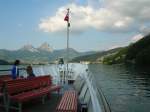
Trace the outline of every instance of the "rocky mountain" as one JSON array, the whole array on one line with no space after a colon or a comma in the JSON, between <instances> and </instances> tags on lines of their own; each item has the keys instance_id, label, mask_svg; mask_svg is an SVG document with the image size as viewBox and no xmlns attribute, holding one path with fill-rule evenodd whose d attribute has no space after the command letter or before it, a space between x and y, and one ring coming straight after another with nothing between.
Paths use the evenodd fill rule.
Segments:
<instances>
[{"instance_id":1,"label":"rocky mountain","mask_svg":"<svg viewBox=\"0 0 150 112\"><path fill-rule=\"evenodd\" d=\"M25 45L20 49L19 50L27 51L34 52L42 52L40 51L52 52L53 51L52 46L51 48L49 44L45 42L46 43L41 44L38 48L35 48L33 45L29 44Z\"/></svg>"},{"instance_id":2,"label":"rocky mountain","mask_svg":"<svg viewBox=\"0 0 150 112\"><path fill-rule=\"evenodd\" d=\"M52 52L53 51L52 46L51 48L49 44L45 42L45 43L42 44L38 49L38 50L43 51Z\"/></svg>"},{"instance_id":3,"label":"rocky mountain","mask_svg":"<svg viewBox=\"0 0 150 112\"><path fill-rule=\"evenodd\" d=\"M37 49L30 44L26 44L28 45L24 45L20 50L33 52L38 52L38 49Z\"/></svg>"},{"instance_id":4,"label":"rocky mountain","mask_svg":"<svg viewBox=\"0 0 150 112\"><path fill-rule=\"evenodd\" d=\"M14 60L19 59L24 63L48 63L56 61L57 59L61 57L62 58L65 60L67 59L67 49L53 50L51 46L50 48L50 45L46 43L43 43L42 45L36 48L30 44L25 45L21 48L17 50L12 51L10 50L0 49L0 58L1 60L5 60L9 62L13 62ZM69 48L69 60L71 60L76 57L85 55L90 54L94 53L92 52L82 52L82 53L75 50L71 48Z\"/></svg>"}]
</instances>

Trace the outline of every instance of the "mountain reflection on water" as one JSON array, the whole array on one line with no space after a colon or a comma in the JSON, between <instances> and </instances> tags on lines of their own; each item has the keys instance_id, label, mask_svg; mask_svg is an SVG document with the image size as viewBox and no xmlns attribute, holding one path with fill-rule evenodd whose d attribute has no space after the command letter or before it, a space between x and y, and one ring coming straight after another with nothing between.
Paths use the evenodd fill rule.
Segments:
<instances>
[{"instance_id":1,"label":"mountain reflection on water","mask_svg":"<svg viewBox=\"0 0 150 112\"><path fill-rule=\"evenodd\" d=\"M109 103L112 110L112 112L148 112L150 109L150 72L145 72L145 70L137 68L121 65L110 65L92 64L94 65L89 65L89 69L92 74L94 75L99 87L101 87Z\"/></svg>"}]
</instances>

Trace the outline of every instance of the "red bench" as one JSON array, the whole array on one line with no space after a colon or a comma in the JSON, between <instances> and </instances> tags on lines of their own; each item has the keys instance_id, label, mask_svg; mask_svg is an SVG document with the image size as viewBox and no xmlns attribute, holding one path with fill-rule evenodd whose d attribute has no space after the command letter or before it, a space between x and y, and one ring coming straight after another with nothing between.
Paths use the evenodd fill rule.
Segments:
<instances>
[{"instance_id":1,"label":"red bench","mask_svg":"<svg viewBox=\"0 0 150 112\"><path fill-rule=\"evenodd\" d=\"M0 93L2 94L3 85L3 81L9 80L13 79L11 77L11 75L1 75L0 78Z\"/></svg>"},{"instance_id":2,"label":"red bench","mask_svg":"<svg viewBox=\"0 0 150 112\"><path fill-rule=\"evenodd\" d=\"M11 80L11 78L12 80L11 75L1 75L0 78L0 102L1 102L0 106L5 106L6 102L6 100L3 93L4 83L3 82L7 80Z\"/></svg>"},{"instance_id":3,"label":"red bench","mask_svg":"<svg viewBox=\"0 0 150 112\"><path fill-rule=\"evenodd\" d=\"M42 97L42 101L44 104L44 100L45 96L50 94L50 92L54 91L58 91L58 93L61 87L60 86L52 85L52 78L49 76L40 76L38 77L37 77L29 79L19 79L7 81L3 82L5 83L5 95L7 98L7 105L6 110L9 111L9 108L13 108L19 110L19 112L23 111L22 110L22 103L37 98ZM18 103L18 107L14 107L10 106L11 104L11 102L15 102Z\"/></svg>"},{"instance_id":4,"label":"red bench","mask_svg":"<svg viewBox=\"0 0 150 112\"><path fill-rule=\"evenodd\" d=\"M68 91L66 91L63 96L61 100L56 109L56 112L77 112L77 95L76 91L72 90Z\"/></svg>"},{"instance_id":5,"label":"red bench","mask_svg":"<svg viewBox=\"0 0 150 112\"><path fill-rule=\"evenodd\" d=\"M3 82L4 81L0 80L0 98L4 97L3 96L2 87L3 89Z\"/></svg>"}]
</instances>

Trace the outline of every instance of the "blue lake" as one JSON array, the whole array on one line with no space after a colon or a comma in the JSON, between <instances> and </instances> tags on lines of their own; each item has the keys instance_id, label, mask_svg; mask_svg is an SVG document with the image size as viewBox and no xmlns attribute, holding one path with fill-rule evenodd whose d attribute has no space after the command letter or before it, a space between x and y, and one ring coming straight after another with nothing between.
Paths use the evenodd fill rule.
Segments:
<instances>
[{"instance_id":1,"label":"blue lake","mask_svg":"<svg viewBox=\"0 0 150 112\"><path fill-rule=\"evenodd\" d=\"M112 110L112 112L149 112L150 110L150 73L143 70L140 70L136 68L122 65L110 65L92 64L94 65L89 65L89 69L95 77L96 82L98 87L101 87L109 103Z\"/></svg>"}]
</instances>

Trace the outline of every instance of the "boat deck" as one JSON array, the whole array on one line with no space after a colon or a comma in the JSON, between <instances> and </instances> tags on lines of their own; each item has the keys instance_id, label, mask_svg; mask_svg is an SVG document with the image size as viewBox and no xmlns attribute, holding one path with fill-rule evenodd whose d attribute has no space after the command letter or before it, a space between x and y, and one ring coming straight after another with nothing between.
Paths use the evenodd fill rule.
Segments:
<instances>
[{"instance_id":1,"label":"boat deck","mask_svg":"<svg viewBox=\"0 0 150 112\"><path fill-rule=\"evenodd\" d=\"M26 103L23 103L23 104L22 108L23 106L22 112L55 112L55 110L60 101L62 96L64 92L68 90L72 90L73 89L73 85L64 84L60 84L62 85L62 88L59 94L55 92L56 93L51 93L50 99L46 98L45 100L45 104L42 104L41 98L38 98L33 100ZM0 112L6 112L4 108L2 107L0 107ZM10 111L8 112L18 112L18 110L10 109Z\"/></svg>"},{"instance_id":2,"label":"boat deck","mask_svg":"<svg viewBox=\"0 0 150 112\"><path fill-rule=\"evenodd\" d=\"M51 95L50 99L46 99L45 102L45 104L42 104L42 102L40 98L38 99L36 99L34 100L23 104L23 111L21 112L55 112L56 107L60 100L62 95L59 94L59 95L55 93L51 94ZM0 112L5 112L4 108L0 107ZM10 112L17 112L19 111L15 110L11 109Z\"/></svg>"}]
</instances>

